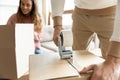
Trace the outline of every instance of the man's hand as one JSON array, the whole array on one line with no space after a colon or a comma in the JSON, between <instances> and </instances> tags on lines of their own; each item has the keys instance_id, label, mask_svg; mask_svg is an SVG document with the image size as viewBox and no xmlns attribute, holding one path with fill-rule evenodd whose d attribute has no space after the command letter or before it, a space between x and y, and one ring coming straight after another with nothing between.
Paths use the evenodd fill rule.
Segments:
<instances>
[{"instance_id":1,"label":"man's hand","mask_svg":"<svg viewBox=\"0 0 120 80\"><path fill-rule=\"evenodd\" d=\"M55 26L54 30L53 39L53 40L56 45L57 47L58 45L58 36L60 33L62 29L62 26Z\"/></svg>"},{"instance_id":2,"label":"man's hand","mask_svg":"<svg viewBox=\"0 0 120 80\"><path fill-rule=\"evenodd\" d=\"M120 69L120 58L116 58L111 56L108 56L108 57L105 62L104 62L100 64L94 64L89 66L85 68L81 71L80 70L80 74L82 74L86 73L91 70L93 70L93 72L89 80L118 80L119 79Z\"/></svg>"}]
</instances>

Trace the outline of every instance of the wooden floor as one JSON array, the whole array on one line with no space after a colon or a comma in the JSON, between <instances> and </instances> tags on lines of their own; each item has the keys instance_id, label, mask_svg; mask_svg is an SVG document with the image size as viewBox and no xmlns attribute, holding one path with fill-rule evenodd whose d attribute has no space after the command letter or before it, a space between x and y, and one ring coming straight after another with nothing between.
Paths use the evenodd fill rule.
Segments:
<instances>
[{"instance_id":1,"label":"wooden floor","mask_svg":"<svg viewBox=\"0 0 120 80\"><path fill-rule=\"evenodd\" d=\"M29 72L26 72L22 77L17 80L29 80Z\"/></svg>"},{"instance_id":2,"label":"wooden floor","mask_svg":"<svg viewBox=\"0 0 120 80\"><path fill-rule=\"evenodd\" d=\"M19 80L29 80L29 73L27 72L28 73L24 73L26 74L21 77L22 78L16 79ZM16 80L14 79L0 79L1 80Z\"/></svg>"},{"instance_id":3,"label":"wooden floor","mask_svg":"<svg viewBox=\"0 0 120 80\"><path fill-rule=\"evenodd\" d=\"M17 80L29 80L29 74L27 74L23 76L19 79Z\"/></svg>"}]
</instances>

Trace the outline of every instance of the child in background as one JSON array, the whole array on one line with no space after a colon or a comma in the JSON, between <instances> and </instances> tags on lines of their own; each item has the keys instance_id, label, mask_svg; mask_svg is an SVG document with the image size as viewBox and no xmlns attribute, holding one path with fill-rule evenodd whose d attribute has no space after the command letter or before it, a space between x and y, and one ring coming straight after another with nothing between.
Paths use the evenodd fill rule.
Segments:
<instances>
[{"instance_id":1,"label":"child in background","mask_svg":"<svg viewBox=\"0 0 120 80\"><path fill-rule=\"evenodd\" d=\"M17 13L13 14L9 19L7 23L7 25L15 25L17 23L33 23L34 25L34 36L35 50L35 54L37 54L41 53L40 46L40 38L42 27L42 22L41 17L38 11L37 1L35 0L20 0L18 9Z\"/></svg>"}]
</instances>

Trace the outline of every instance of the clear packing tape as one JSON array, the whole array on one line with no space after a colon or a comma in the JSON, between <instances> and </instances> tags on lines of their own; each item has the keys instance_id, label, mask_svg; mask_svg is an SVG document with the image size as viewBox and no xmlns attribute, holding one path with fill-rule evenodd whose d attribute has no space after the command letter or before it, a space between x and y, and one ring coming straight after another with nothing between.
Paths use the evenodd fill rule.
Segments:
<instances>
[{"instance_id":1,"label":"clear packing tape","mask_svg":"<svg viewBox=\"0 0 120 80\"><path fill-rule=\"evenodd\" d=\"M63 30L61 31L63 38L63 42L62 40L63 44L63 47L72 47L73 41L73 37L71 29L66 29L68 30Z\"/></svg>"}]
</instances>

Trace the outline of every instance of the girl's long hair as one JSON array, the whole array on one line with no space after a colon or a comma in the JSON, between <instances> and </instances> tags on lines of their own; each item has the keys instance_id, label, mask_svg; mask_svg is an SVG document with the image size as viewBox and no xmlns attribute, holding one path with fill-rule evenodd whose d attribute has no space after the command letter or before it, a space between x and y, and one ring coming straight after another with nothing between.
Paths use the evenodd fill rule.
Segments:
<instances>
[{"instance_id":1,"label":"girl's long hair","mask_svg":"<svg viewBox=\"0 0 120 80\"><path fill-rule=\"evenodd\" d=\"M42 26L42 20L40 15L38 11L37 1L35 0L31 0L32 2L32 9L30 13L30 17L32 18L32 22L34 23L34 30L38 32L41 32ZM21 0L20 0L19 5L19 7L17 13L17 18L19 23L24 23L23 20L25 16L21 10Z\"/></svg>"}]
</instances>

